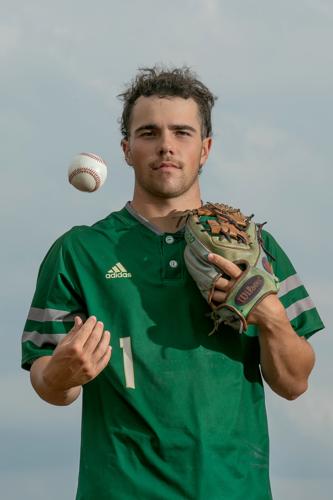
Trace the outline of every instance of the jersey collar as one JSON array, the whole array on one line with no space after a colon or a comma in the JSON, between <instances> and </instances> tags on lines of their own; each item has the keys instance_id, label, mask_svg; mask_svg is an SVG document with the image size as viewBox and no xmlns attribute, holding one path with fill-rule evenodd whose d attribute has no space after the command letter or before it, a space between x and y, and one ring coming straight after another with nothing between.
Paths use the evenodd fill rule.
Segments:
<instances>
[{"instance_id":1,"label":"jersey collar","mask_svg":"<svg viewBox=\"0 0 333 500\"><path fill-rule=\"evenodd\" d=\"M130 201L128 201L124 207L132 217L133 217L140 223L146 227L151 231L158 235L162 235L166 233L161 231L149 221L136 211L132 206ZM184 228L181 228L180 230L175 233L172 234L174 235L183 235L184 231Z\"/></svg>"}]
</instances>

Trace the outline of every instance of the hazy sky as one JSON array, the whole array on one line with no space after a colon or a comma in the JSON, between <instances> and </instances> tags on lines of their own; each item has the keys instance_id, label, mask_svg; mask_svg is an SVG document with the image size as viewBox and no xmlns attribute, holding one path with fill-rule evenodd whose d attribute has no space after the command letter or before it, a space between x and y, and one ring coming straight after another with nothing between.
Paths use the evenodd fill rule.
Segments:
<instances>
[{"instance_id":1,"label":"hazy sky","mask_svg":"<svg viewBox=\"0 0 333 500\"><path fill-rule=\"evenodd\" d=\"M330 0L191 0L161 2L145 0L101 1L0 0L0 129L2 192L0 201L2 234L1 256L2 350L1 362L0 489L3 500L72 500L76 487L79 451L80 401L67 408L57 408L40 401L29 385L29 374L20 370L20 337L34 289L39 264L52 242L73 225L92 223L124 205L132 195L133 175L122 159L118 121L122 108L117 96L139 67L162 63L173 65L190 65L219 98L213 115L214 141L213 151L201 177L203 200L223 201L255 214L258 221L268 220L268 227L288 253L318 307L327 329L314 336L312 342L317 354L317 361L308 392L295 402L288 402L267 391L267 403L271 436L271 477L275 500L328 500L332 498L333 416L332 389L332 318L333 296L331 258L333 251L332 224L332 191L333 5ZM80 151L90 151L101 155L109 165L109 178L99 193L83 194L73 189L66 180L67 167L72 157Z\"/></svg>"}]
</instances>

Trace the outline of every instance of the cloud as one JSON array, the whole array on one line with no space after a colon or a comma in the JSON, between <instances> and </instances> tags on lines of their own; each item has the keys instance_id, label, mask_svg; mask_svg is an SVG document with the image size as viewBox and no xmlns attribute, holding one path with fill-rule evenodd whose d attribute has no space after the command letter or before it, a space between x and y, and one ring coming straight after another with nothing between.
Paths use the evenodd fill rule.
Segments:
<instances>
[{"instance_id":1,"label":"cloud","mask_svg":"<svg viewBox=\"0 0 333 500\"><path fill-rule=\"evenodd\" d=\"M323 446L329 446L333 453L333 399L327 397L327 388L325 385L321 387L317 385L313 387L310 381L310 388L307 394L290 404L284 402L282 403L280 398L273 396L269 398L271 407L277 409L279 406L279 413L283 413L291 428L304 439L305 444L311 435L311 441L316 441L318 447ZM325 428L325 433L322 432Z\"/></svg>"},{"instance_id":2,"label":"cloud","mask_svg":"<svg viewBox=\"0 0 333 500\"><path fill-rule=\"evenodd\" d=\"M6 403L3 407L1 412L2 430L18 432L19 428L24 433L41 433L47 434L48 429L52 428L56 432L63 430L68 433L78 434L78 430L80 426L80 419L81 403L80 399L71 405L64 407L60 407L49 404L40 399L31 386L29 372L20 370L17 365L15 372L3 373L0 382L0 390L2 394L6 394Z\"/></svg>"},{"instance_id":3,"label":"cloud","mask_svg":"<svg viewBox=\"0 0 333 500\"><path fill-rule=\"evenodd\" d=\"M2 497L8 500L16 500L20 498L39 500L59 500L59 498L66 500L74 499L75 495L77 482L78 467L74 462L68 463L47 465L47 460L44 455L38 467L31 466L28 462L22 469L4 470L0 471L1 493ZM20 454L23 450L18 450Z\"/></svg>"},{"instance_id":4,"label":"cloud","mask_svg":"<svg viewBox=\"0 0 333 500\"><path fill-rule=\"evenodd\" d=\"M273 90L302 93L306 91L330 93L333 77L332 54L329 50L331 39L332 8L322 2L320 10L311 1L306 4L281 2L277 4L244 4L244 2L186 1L181 6L174 0L164 6L162 17L158 3L148 0L139 4L129 3L118 4L116 11L108 2L100 1L98 9L92 9L89 4L57 2L57 9L52 4L36 1L17 8L15 24L10 29L21 31L21 51L15 55L22 69L37 68L43 63L45 75L54 71L73 81L81 80L82 85L90 81L123 81L140 65L163 61L179 64L188 63L207 76L208 82L217 80L220 87L239 93L267 93ZM149 22L151 18L160 20L155 23Z\"/></svg>"},{"instance_id":5,"label":"cloud","mask_svg":"<svg viewBox=\"0 0 333 500\"><path fill-rule=\"evenodd\" d=\"M328 385L314 383L311 378L309 391L295 401L288 402L280 398L267 389L266 394L271 447L271 465L272 475L279 478L290 479L314 479L319 477L325 480L331 480L331 458L333 451L333 401L328 397L329 391Z\"/></svg>"},{"instance_id":6,"label":"cloud","mask_svg":"<svg viewBox=\"0 0 333 500\"><path fill-rule=\"evenodd\" d=\"M333 485L333 480L328 478L323 479L323 478L318 479L299 477L289 478L273 477L271 482L272 486L273 498L287 500L331 500Z\"/></svg>"},{"instance_id":7,"label":"cloud","mask_svg":"<svg viewBox=\"0 0 333 500\"><path fill-rule=\"evenodd\" d=\"M0 381L0 391L4 395L1 413L1 426L0 437L3 452L0 457L0 470L1 496L7 500L14 500L23 497L39 500L46 499L51 500L73 498L75 493L78 472L80 437L80 426L81 418L80 414L81 402L76 402L68 407L57 407L46 403L37 396L30 384L28 373L23 371L14 373L5 374L2 365L2 375ZM56 488L49 487L57 482Z\"/></svg>"},{"instance_id":8,"label":"cloud","mask_svg":"<svg viewBox=\"0 0 333 500\"><path fill-rule=\"evenodd\" d=\"M3 63L8 62L10 57L14 50L18 48L20 41L20 31L18 26L12 25L0 25L0 59Z\"/></svg>"}]
</instances>

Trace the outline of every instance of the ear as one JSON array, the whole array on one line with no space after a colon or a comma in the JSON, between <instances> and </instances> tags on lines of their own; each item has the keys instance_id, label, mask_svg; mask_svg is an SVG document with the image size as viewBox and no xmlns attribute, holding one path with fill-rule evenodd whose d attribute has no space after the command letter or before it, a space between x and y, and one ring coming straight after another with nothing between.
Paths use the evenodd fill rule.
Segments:
<instances>
[{"instance_id":1,"label":"ear","mask_svg":"<svg viewBox=\"0 0 333 500\"><path fill-rule=\"evenodd\" d=\"M128 139L122 139L121 142L121 146L123 150L125 158L126 163L131 166L132 165L131 160L131 153Z\"/></svg>"},{"instance_id":2,"label":"ear","mask_svg":"<svg viewBox=\"0 0 333 500\"><path fill-rule=\"evenodd\" d=\"M202 167L207 160L212 146L212 138L210 137L205 137L202 142L202 146L200 162L200 167Z\"/></svg>"}]
</instances>

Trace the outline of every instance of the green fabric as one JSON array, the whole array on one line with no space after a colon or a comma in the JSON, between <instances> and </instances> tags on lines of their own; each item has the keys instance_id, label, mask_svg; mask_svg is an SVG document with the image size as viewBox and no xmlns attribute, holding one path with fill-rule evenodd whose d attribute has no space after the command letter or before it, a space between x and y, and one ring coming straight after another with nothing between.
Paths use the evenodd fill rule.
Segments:
<instances>
[{"instance_id":1,"label":"green fabric","mask_svg":"<svg viewBox=\"0 0 333 500\"><path fill-rule=\"evenodd\" d=\"M51 353L61 333L68 332L68 322L60 320L68 314L96 315L111 332L112 357L108 366L96 379L84 386L80 469L77 500L129 500L135 498L145 500L245 500L269 500L271 496L269 481L268 436L263 387L259 367L259 349L257 337L239 335L229 328L220 328L218 334L208 337L212 322L207 316L210 310L186 269L183 257L185 243L182 232L173 234L174 243L166 242L167 234L156 234L123 209L91 227L75 227L55 243L41 266L36 291L23 336L22 364L27 369L36 357ZM52 321L35 321L43 313L58 319ZM310 330L320 329L322 325L318 316L311 324ZM307 330L307 315L301 326L301 332ZM133 360L128 365L130 345Z\"/></svg>"},{"instance_id":2,"label":"green fabric","mask_svg":"<svg viewBox=\"0 0 333 500\"><path fill-rule=\"evenodd\" d=\"M306 300L310 296L302 283L298 287L294 288L289 292L285 294L283 293L283 284L286 280L290 280L292 277L297 276L295 268L283 250L279 245L271 234L263 230L263 242L265 248L273 258L268 257L273 269L274 273L279 280L280 286L279 297L288 314L289 308L298 303ZM313 307L305 310L296 316L291 320L291 324L295 331L301 336L308 338L318 331L325 327L316 309L313 304ZM299 307L302 309L302 302Z\"/></svg>"}]
</instances>

